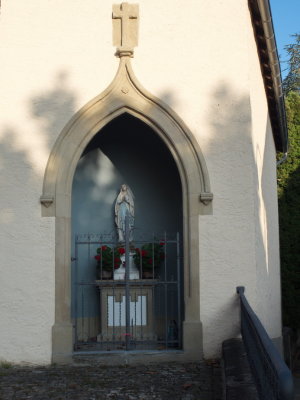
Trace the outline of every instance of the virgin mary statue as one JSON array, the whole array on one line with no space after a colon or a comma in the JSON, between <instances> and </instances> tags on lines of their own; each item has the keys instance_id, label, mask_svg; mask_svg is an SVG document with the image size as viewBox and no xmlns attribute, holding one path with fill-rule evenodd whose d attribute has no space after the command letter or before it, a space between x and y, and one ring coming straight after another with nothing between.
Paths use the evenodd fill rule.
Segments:
<instances>
[{"instance_id":1,"label":"virgin mary statue","mask_svg":"<svg viewBox=\"0 0 300 400\"><path fill-rule=\"evenodd\" d=\"M119 242L125 242L125 218L127 214L129 221L129 241L132 242L133 240L134 216L134 197L130 189L127 184L123 184L117 197L115 204L115 221L117 228L118 238Z\"/></svg>"}]
</instances>

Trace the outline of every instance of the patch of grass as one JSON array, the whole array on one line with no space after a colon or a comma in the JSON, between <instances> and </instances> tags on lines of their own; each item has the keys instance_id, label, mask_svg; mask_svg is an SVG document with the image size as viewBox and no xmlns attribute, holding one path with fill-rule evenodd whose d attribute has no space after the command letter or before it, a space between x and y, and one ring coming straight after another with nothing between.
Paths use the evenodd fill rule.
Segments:
<instances>
[{"instance_id":1,"label":"patch of grass","mask_svg":"<svg viewBox=\"0 0 300 400\"><path fill-rule=\"evenodd\" d=\"M12 368L12 363L2 360L4 361L0 361L0 368L7 369Z\"/></svg>"},{"instance_id":2,"label":"patch of grass","mask_svg":"<svg viewBox=\"0 0 300 400\"><path fill-rule=\"evenodd\" d=\"M6 376L10 374L10 372L6 370L1 370L0 368L0 378L2 376Z\"/></svg>"}]
</instances>

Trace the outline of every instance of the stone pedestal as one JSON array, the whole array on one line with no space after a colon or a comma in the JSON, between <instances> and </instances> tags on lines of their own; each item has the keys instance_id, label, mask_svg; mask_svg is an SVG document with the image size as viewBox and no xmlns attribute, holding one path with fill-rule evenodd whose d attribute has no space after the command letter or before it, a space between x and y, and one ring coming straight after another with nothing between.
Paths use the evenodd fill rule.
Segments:
<instances>
[{"instance_id":1,"label":"stone pedestal","mask_svg":"<svg viewBox=\"0 0 300 400\"><path fill-rule=\"evenodd\" d=\"M152 340L156 340L156 336L154 332L153 309L153 283L149 281L149 285L146 281L135 280L130 282L129 298L130 302L130 326L126 328L126 300L125 283L110 281L103 282L97 281L100 293L100 308L101 312L100 323L100 332L97 337L97 342L113 341L124 342L127 335L132 340L139 341Z\"/></svg>"},{"instance_id":2,"label":"stone pedestal","mask_svg":"<svg viewBox=\"0 0 300 400\"><path fill-rule=\"evenodd\" d=\"M130 252L129 257L129 279L131 280L135 280L140 278L140 276L139 271L135 265L133 257L135 253L134 252ZM125 265L125 254L120 257L121 259L121 263L119 268L115 270L114 271L114 280L124 280L125 278L125 270L126 272Z\"/></svg>"}]
</instances>

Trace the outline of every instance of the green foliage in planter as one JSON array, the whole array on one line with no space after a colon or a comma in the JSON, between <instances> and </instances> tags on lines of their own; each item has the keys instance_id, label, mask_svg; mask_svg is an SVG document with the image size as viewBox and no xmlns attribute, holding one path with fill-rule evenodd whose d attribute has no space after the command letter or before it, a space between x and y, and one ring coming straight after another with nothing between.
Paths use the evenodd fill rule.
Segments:
<instances>
[{"instance_id":1,"label":"green foliage in planter","mask_svg":"<svg viewBox=\"0 0 300 400\"><path fill-rule=\"evenodd\" d=\"M97 261L97 269L105 271L113 271L113 269L118 269L121 263L121 258L119 257L125 253L125 249L121 247L113 248L112 248L108 246L104 245L98 248L97 249L97 255L94 257Z\"/></svg>"},{"instance_id":2,"label":"green foliage in planter","mask_svg":"<svg viewBox=\"0 0 300 400\"><path fill-rule=\"evenodd\" d=\"M288 93L286 100L286 107L289 137L289 154L286 162L282 164L278 167L278 187L279 209L280 243L281 261L282 294L283 314L283 325L296 329L300 329L300 96L299 92L293 91Z\"/></svg>"},{"instance_id":3,"label":"green foliage in planter","mask_svg":"<svg viewBox=\"0 0 300 400\"><path fill-rule=\"evenodd\" d=\"M133 256L136 266L144 271L151 271L158 268L161 264L164 259L165 254L164 249L164 241L159 243L149 243L142 245L141 249L137 248L135 250L136 252L134 256Z\"/></svg>"}]
</instances>

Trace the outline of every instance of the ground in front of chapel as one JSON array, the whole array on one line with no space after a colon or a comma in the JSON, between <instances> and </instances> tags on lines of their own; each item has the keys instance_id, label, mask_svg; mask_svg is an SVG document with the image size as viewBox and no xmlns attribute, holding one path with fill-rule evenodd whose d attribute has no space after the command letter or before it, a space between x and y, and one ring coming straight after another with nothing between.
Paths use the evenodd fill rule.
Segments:
<instances>
[{"instance_id":1,"label":"ground in front of chapel","mask_svg":"<svg viewBox=\"0 0 300 400\"><path fill-rule=\"evenodd\" d=\"M141 365L107 366L99 365L95 362L91 365L78 364L62 366L36 367L21 367L6 365L0 366L0 400L23 400L27 399L42 400L62 400L66 399L75 400L100 400L104 399L127 400L148 400L152 399L171 400L221 400L222 396L221 370L218 362L189 363L166 363Z\"/></svg>"}]
</instances>

